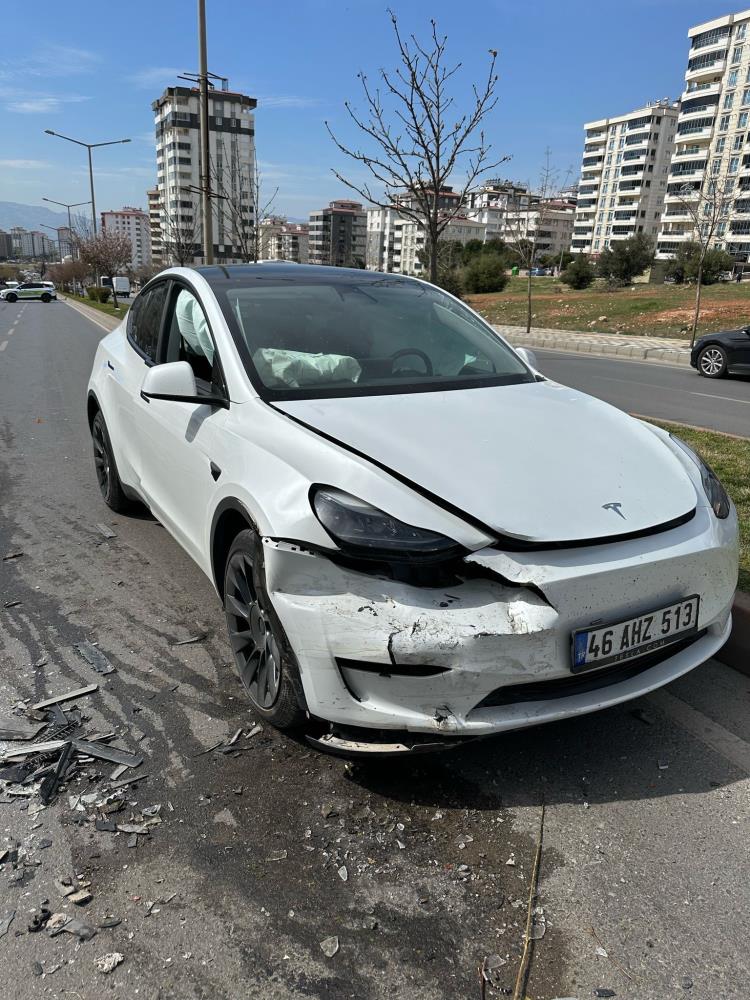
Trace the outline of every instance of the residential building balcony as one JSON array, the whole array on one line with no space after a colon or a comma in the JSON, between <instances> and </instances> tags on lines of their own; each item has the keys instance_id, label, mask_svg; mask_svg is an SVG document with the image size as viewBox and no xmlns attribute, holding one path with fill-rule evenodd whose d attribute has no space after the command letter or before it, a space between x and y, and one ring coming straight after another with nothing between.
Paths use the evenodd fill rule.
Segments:
<instances>
[{"instance_id":1,"label":"residential building balcony","mask_svg":"<svg viewBox=\"0 0 750 1000\"><path fill-rule=\"evenodd\" d=\"M691 100L698 96L707 97L713 95L717 95L721 92L722 86L721 80L698 82L688 85L681 95L681 101Z\"/></svg>"},{"instance_id":2,"label":"residential building balcony","mask_svg":"<svg viewBox=\"0 0 750 1000\"><path fill-rule=\"evenodd\" d=\"M694 37L692 43L690 51L691 57L697 54L709 53L726 50L731 29L727 26L720 28L710 30Z\"/></svg>"},{"instance_id":3,"label":"residential building balcony","mask_svg":"<svg viewBox=\"0 0 750 1000\"><path fill-rule=\"evenodd\" d=\"M590 240L584 239L573 239L571 243L572 247L577 249L582 250L590 246Z\"/></svg>"},{"instance_id":4,"label":"residential building balcony","mask_svg":"<svg viewBox=\"0 0 750 1000\"><path fill-rule=\"evenodd\" d=\"M642 179L636 179L629 181L620 181L618 187L619 192L640 190L642 186Z\"/></svg>"},{"instance_id":5,"label":"residential building balcony","mask_svg":"<svg viewBox=\"0 0 750 1000\"><path fill-rule=\"evenodd\" d=\"M663 223L672 222L691 221L691 215L683 204L669 204L665 210L662 217Z\"/></svg>"},{"instance_id":6,"label":"residential building balcony","mask_svg":"<svg viewBox=\"0 0 750 1000\"><path fill-rule=\"evenodd\" d=\"M726 67L726 56L723 55L701 64L697 65L692 68L689 67L685 74L685 79L687 83L697 81L708 76L715 76L723 74Z\"/></svg>"},{"instance_id":7,"label":"residential building balcony","mask_svg":"<svg viewBox=\"0 0 750 1000\"><path fill-rule=\"evenodd\" d=\"M695 122L696 120L704 117L714 119L717 111L717 104L715 100L714 102L708 102L690 105L685 109L681 110L679 117L679 124L687 122Z\"/></svg>"},{"instance_id":8,"label":"residential building balcony","mask_svg":"<svg viewBox=\"0 0 750 1000\"><path fill-rule=\"evenodd\" d=\"M605 143L607 134L606 130L602 131L594 132L587 132L586 137L586 143Z\"/></svg>"},{"instance_id":9,"label":"residential building balcony","mask_svg":"<svg viewBox=\"0 0 750 1000\"><path fill-rule=\"evenodd\" d=\"M713 132L713 120L709 123L693 124L687 123L682 129L678 124L677 137L677 141L688 139L692 142L701 142L710 140Z\"/></svg>"}]
</instances>

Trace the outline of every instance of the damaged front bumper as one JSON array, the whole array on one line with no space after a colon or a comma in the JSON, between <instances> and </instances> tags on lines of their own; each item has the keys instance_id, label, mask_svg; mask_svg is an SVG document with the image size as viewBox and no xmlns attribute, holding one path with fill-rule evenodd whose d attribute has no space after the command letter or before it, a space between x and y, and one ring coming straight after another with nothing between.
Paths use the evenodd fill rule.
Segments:
<instances>
[{"instance_id":1,"label":"damaged front bumper","mask_svg":"<svg viewBox=\"0 0 750 1000\"><path fill-rule=\"evenodd\" d=\"M448 586L415 585L350 568L289 542L264 538L267 590L297 656L308 709L313 717L344 726L449 736L479 736L583 714L636 697L669 682L711 657L727 639L731 628L730 610L737 576L737 515L719 522L707 508L698 508L694 519L670 531L631 540L539 552L508 553L489 548L468 555L458 567L457 576ZM636 660L571 674L571 635L574 630L623 620L667 605L693 593L700 596L699 634Z\"/></svg>"}]
</instances>

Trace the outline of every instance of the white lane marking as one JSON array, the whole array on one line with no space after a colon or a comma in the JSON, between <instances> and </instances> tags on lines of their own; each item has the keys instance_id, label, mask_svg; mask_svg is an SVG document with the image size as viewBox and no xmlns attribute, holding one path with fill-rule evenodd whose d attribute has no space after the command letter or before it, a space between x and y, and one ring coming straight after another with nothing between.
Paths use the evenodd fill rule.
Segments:
<instances>
[{"instance_id":1,"label":"white lane marking","mask_svg":"<svg viewBox=\"0 0 750 1000\"><path fill-rule=\"evenodd\" d=\"M7 339L1 343L0 344L0 352L5 350L8 344L8 343Z\"/></svg>"},{"instance_id":2,"label":"white lane marking","mask_svg":"<svg viewBox=\"0 0 750 1000\"><path fill-rule=\"evenodd\" d=\"M750 400L746 400L706 393L694 392L691 391L689 394L713 399L717 399L740 403L744 405L750 405Z\"/></svg>"},{"instance_id":3,"label":"white lane marking","mask_svg":"<svg viewBox=\"0 0 750 1000\"><path fill-rule=\"evenodd\" d=\"M750 744L711 719L678 697L661 688L646 697L650 701L685 730L750 776Z\"/></svg>"}]
</instances>

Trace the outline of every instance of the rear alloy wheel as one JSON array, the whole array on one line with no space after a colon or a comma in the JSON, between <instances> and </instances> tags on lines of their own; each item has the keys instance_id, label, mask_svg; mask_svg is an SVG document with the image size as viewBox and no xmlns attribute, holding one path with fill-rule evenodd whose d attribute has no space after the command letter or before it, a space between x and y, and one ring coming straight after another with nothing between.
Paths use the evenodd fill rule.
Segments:
<instances>
[{"instance_id":1,"label":"rear alloy wheel","mask_svg":"<svg viewBox=\"0 0 750 1000\"><path fill-rule=\"evenodd\" d=\"M51 295L47 293L43 293L41 296L41 301L47 303L51 302Z\"/></svg>"},{"instance_id":2,"label":"rear alloy wheel","mask_svg":"<svg viewBox=\"0 0 750 1000\"><path fill-rule=\"evenodd\" d=\"M16 294L12 293L11 293L6 296L6 301L11 302L16 302L18 298Z\"/></svg>"},{"instance_id":3,"label":"rear alloy wheel","mask_svg":"<svg viewBox=\"0 0 750 1000\"><path fill-rule=\"evenodd\" d=\"M250 529L240 532L233 542L226 564L224 586L224 604L230 643L239 677L257 714L281 730L300 726L306 717L300 705L303 699L297 664L289 642L267 594L264 577L262 545L256 533Z\"/></svg>"},{"instance_id":4,"label":"rear alloy wheel","mask_svg":"<svg viewBox=\"0 0 750 1000\"><path fill-rule=\"evenodd\" d=\"M124 492L119 478L108 432L102 413L98 411L93 419L91 431L93 444L95 468L100 491L105 502L113 511L123 513L130 509L131 503Z\"/></svg>"},{"instance_id":5,"label":"rear alloy wheel","mask_svg":"<svg viewBox=\"0 0 750 1000\"><path fill-rule=\"evenodd\" d=\"M721 378L727 373L728 358L724 349L719 346L714 344L708 346L701 351L698 360L698 370L701 375L710 378Z\"/></svg>"}]
</instances>

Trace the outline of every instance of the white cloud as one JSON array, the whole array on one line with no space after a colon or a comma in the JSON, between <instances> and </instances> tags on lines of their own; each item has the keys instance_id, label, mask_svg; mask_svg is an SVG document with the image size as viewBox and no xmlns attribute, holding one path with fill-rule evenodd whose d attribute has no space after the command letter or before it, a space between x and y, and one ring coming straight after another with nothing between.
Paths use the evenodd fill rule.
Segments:
<instances>
[{"instance_id":1,"label":"white cloud","mask_svg":"<svg viewBox=\"0 0 750 1000\"><path fill-rule=\"evenodd\" d=\"M92 51L76 47L47 43L37 48L28 56L22 59L0 59L0 79L17 81L27 77L65 77L90 73L101 63L101 56Z\"/></svg>"},{"instance_id":2,"label":"white cloud","mask_svg":"<svg viewBox=\"0 0 750 1000\"><path fill-rule=\"evenodd\" d=\"M273 109L305 109L320 106L322 102L317 98L292 95L285 96L281 95L268 95L257 97L259 111L264 108Z\"/></svg>"},{"instance_id":3,"label":"white cloud","mask_svg":"<svg viewBox=\"0 0 750 1000\"><path fill-rule=\"evenodd\" d=\"M125 78L135 86L142 89L151 89L170 84L174 85L179 74L185 71L174 67L152 67L145 68Z\"/></svg>"},{"instance_id":4,"label":"white cloud","mask_svg":"<svg viewBox=\"0 0 750 1000\"><path fill-rule=\"evenodd\" d=\"M49 114L57 112L67 103L78 103L86 101L91 98L81 95L60 93L56 94L30 92L26 89L0 87L0 100L7 111L20 114Z\"/></svg>"},{"instance_id":5,"label":"white cloud","mask_svg":"<svg viewBox=\"0 0 750 1000\"><path fill-rule=\"evenodd\" d=\"M0 159L0 168L25 170L28 169L36 169L45 168L50 165L47 161L31 159Z\"/></svg>"}]
</instances>

